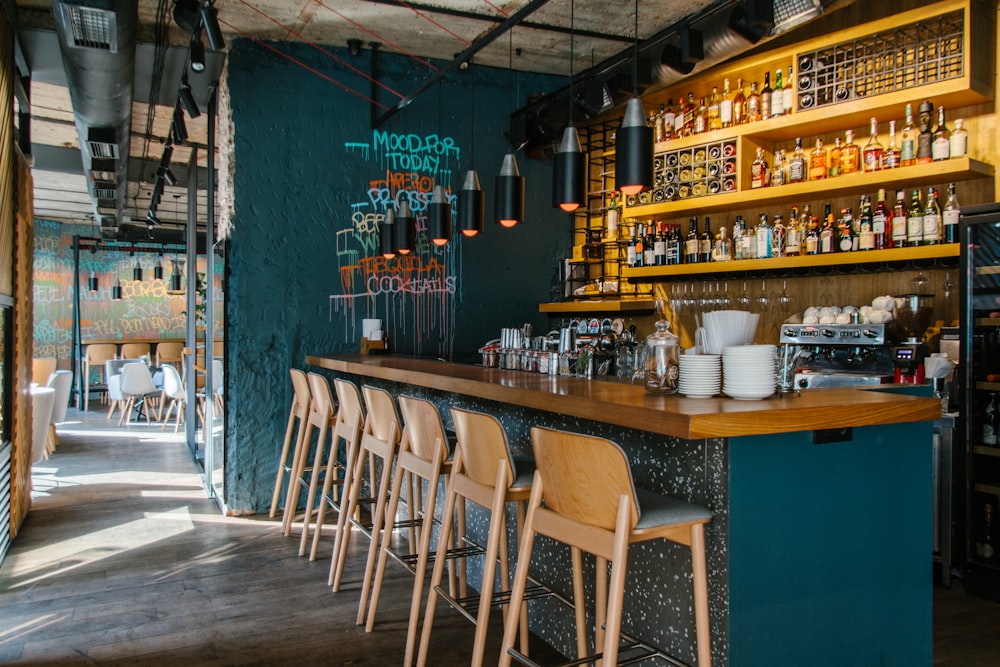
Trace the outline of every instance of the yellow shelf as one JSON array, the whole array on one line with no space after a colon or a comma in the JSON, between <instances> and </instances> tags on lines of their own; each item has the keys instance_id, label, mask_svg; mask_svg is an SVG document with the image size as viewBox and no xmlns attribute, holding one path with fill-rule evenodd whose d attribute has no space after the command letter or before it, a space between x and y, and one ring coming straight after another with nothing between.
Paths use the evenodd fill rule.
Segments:
<instances>
[{"instance_id":1,"label":"yellow shelf","mask_svg":"<svg viewBox=\"0 0 1000 667\"><path fill-rule=\"evenodd\" d=\"M778 270L864 264L954 258L958 257L960 252L960 244L937 244L939 245L845 253L837 253L764 259L742 260L662 266L623 268L623 278L637 280L679 276L688 276L734 272Z\"/></svg>"},{"instance_id":2,"label":"yellow shelf","mask_svg":"<svg viewBox=\"0 0 1000 667\"><path fill-rule=\"evenodd\" d=\"M655 308L653 300L647 299L619 299L615 300L586 300L567 302L544 303L539 305L539 312L544 313L610 313L651 311Z\"/></svg>"},{"instance_id":3,"label":"yellow shelf","mask_svg":"<svg viewBox=\"0 0 1000 667\"><path fill-rule=\"evenodd\" d=\"M974 326L981 327L1000 327L1000 318L976 318L974 321Z\"/></svg>"},{"instance_id":4,"label":"yellow shelf","mask_svg":"<svg viewBox=\"0 0 1000 667\"><path fill-rule=\"evenodd\" d=\"M996 495L1000 494L1000 485L990 484L974 484L975 491L982 493Z\"/></svg>"},{"instance_id":5,"label":"yellow shelf","mask_svg":"<svg viewBox=\"0 0 1000 667\"><path fill-rule=\"evenodd\" d=\"M769 206L786 203L802 203L819 199L830 199L851 194L872 193L879 188L894 190L898 188L911 189L929 185L940 185L948 182L994 176L994 166L966 156L943 161L874 172L849 174L833 178L678 200L625 208L625 216L648 220L661 220L685 216L690 213L701 215L716 212L742 210L752 218L762 204Z\"/></svg>"},{"instance_id":6,"label":"yellow shelf","mask_svg":"<svg viewBox=\"0 0 1000 667\"><path fill-rule=\"evenodd\" d=\"M1000 457L1000 447L985 446L979 445L973 447L973 452L977 454L996 457Z\"/></svg>"},{"instance_id":7,"label":"yellow shelf","mask_svg":"<svg viewBox=\"0 0 1000 667\"><path fill-rule=\"evenodd\" d=\"M976 382L976 388L980 390L989 391L1000 391L1000 382Z\"/></svg>"}]
</instances>

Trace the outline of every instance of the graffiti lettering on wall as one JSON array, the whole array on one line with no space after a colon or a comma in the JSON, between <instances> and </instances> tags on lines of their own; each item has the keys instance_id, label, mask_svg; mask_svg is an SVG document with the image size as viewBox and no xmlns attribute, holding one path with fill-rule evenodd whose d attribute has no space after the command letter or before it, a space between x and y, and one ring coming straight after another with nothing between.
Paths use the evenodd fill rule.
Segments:
<instances>
[{"instance_id":1,"label":"graffiti lettering on wall","mask_svg":"<svg viewBox=\"0 0 1000 667\"><path fill-rule=\"evenodd\" d=\"M390 338L412 337L416 348L429 341L438 341L437 354L450 357L453 338L455 299L457 288L455 242L439 247L426 239L426 213L435 185L445 188L447 200L454 208L457 198L452 191L452 177L460 158L460 150L453 138L436 135L401 134L375 130L368 142L345 142L345 152L359 160L359 172L375 174L367 181L367 192L349 206L349 226L336 230L336 243L340 282L336 293L330 295L331 313L345 311L351 315L345 318L345 335L356 339L360 317L380 318ZM379 231L388 210L397 210L404 201L408 204L416 220L417 244L411 253L387 259L379 253ZM365 302L365 311L359 314L354 311L357 302Z\"/></svg>"},{"instance_id":2,"label":"graffiti lettering on wall","mask_svg":"<svg viewBox=\"0 0 1000 667\"><path fill-rule=\"evenodd\" d=\"M184 338L186 315L186 296L168 294L168 280L152 280L152 270L159 257L144 254L139 260L146 273L143 281L131 281L134 258L122 250L103 250L96 253L84 252L80 253L80 313L81 341L136 338L151 339ZM93 228L65 225L47 220L36 220L34 264L34 356L39 357L56 357L60 368L69 368L72 346L74 272L72 247L74 234L90 235ZM222 262L216 262L215 285L221 295ZM86 287L91 271L98 278L99 289L92 292ZM122 300L112 299L112 285L121 280ZM216 313L222 313L221 297L216 303Z\"/></svg>"}]
</instances>

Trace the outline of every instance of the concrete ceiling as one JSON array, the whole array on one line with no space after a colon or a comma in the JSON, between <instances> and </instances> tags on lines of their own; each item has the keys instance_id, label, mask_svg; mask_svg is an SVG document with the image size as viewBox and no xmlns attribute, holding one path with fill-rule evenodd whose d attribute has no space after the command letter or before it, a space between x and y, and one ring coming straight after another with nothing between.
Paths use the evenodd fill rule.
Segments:
<instances>
[{"instance_id":1,"label":"concrete ceiling","mask_svg":"<svg viewBox=\"0 0 1000 667\"><path fill-rule=\"evenodd\" d=\"M430 0L422 3L399 0L217 0L218 17L228 44L240 37L277 41L302 41L343 47L351 40L382 43L381 50L449 61L490 32L505 19L536 0ZM94 213L81 162L79 141L49 0L16 0L20 42L31 71L31 129L36 216L64 222L93 223ZM143 224L175 104L178 83L184 68L190 36L170 16L175 0L138 0L138 25L131 127L131 146L125 216ZM570 54L570 0L549 0L513 30L514 67L519 70L568 75ZM635 35L633 3L602 0L575 0L575 26L574 53L576 68L602 62L628 49ZM185 183L190 146L206 147L206 127L205 116L186 120L189 136L187 145L176 145L171 163L179 183L166 187L157 214L167 227L183 223L187 202ZM639 38L644 39L725 0L642 0L639 4ZM225 54L208 52L206 75L191 75L191 84L200 105L205 105L207 86L223 67ZM475 54L473 63L504 68L508 67L509 45L507 34ZM168 45L159 90L151 86L156 43L163 45L164 26ZM199 219L205 220L204 196L199 202ZM199 150L199 165L205 166L205 150ZM80 3L100 6L92 0Z\"/></svg>"}]
</instances>

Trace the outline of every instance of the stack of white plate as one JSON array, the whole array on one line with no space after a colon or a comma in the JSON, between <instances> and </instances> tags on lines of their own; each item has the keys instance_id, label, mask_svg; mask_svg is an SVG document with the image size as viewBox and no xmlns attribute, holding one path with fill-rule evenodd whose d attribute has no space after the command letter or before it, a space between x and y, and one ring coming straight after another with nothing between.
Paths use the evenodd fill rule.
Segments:
<instances>
[{"instance_id":1,"label":"stack of white plate","mask_svg":"<svg viewBox=\"0 0 1000 667\"><path fill-rule=\"evenodd\" d=\"M724 379L723 392L732 398L744 400L757 400L769 397L774 393L776 384L775 363L775 345L743 345L727 347L723 355Z\"/></svg>"},{"instance_id":2,"label":"stack of white plate","mask_svg":"<svg viewBox=\"0 0 1000 667\"><path fill-rule=\"evenodd\" d=\"M720 392L721 384L721 355L705 355L684 354L679 356L679 377L678 392L692 398L706 398L714 396Z\"/></svg>"}]
</instances>

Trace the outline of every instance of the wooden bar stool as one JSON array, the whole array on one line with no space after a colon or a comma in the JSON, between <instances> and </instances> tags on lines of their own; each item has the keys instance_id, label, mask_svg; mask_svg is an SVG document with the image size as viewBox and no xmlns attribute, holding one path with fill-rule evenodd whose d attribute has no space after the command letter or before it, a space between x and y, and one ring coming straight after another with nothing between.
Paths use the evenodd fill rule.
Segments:
<instances>
[{"instance_id":1,"label":"wooden bar stool","mask_svg":"<svg viewBox=\"0 0 1000 667\"><path fill-rule=\"evenodd\" d=\"M328 381L325 376L310 372L307 376L312 396L310 412L306 422L303 447L312 441L312 432L318 428L309 480L305 481L304 473L300 477L307 490L302 531L300 537L299 556L305 555L309 541L309 535L314 506L317 500L318 492L328 484L339 483L339 479L331 480L327 479L327 472L337 475L338 440L329 427L336 424L336 415ZM318 529L320 517L317 510L316 523ZM331 437L327 438L329 432Z\"/></svg>"},{"instance_id":2,"label":"wooden bar stool","mask_svg":"<svg viewBox=\"0 0 1000 667\"><path fill-rule=\"evenodd\" d=\"M578 660L573 665L594 661L607 667L618 664L628 545L661 537L691 548L698 667L710 667L711 660L706 567L704 545L704 526L713 516L708 509L663 495L635 490L626 455L615 443L601 438L536 427L531 431L536 467L524 530L521 536L516 571L504 633L499 666L508 667L513 656L525 663L524 656L513 649L535 536L543 535L571 546ZM596 555L595 619L594 644L600 653L588 657L582 573L582 550ZM629 648L641 647L646 657L666 655L635 640ZM607 572L609 560L611 564L610 589ZM629 654L629 665L637 657Z\"/></svg>"},{"instance_id":3,"label":"wooden bar stool","mask_svg":"<svg viewBox=\"0 0 1000 667\"><path fill-rule=\"evenodd\" d=\"M270 514L272 519L276 512L276 503L280 493L281 484L287 474L287 483L282 525L282 534L288 537L295 514L299 492L298 480L301 474L301 469L305 467L307 447L302 445L305 432L305 423L309 413L311 401L311 393L305 372L292 368L290 372L293 388L293 396L282 451L280 456Z\"/></svg>"},{"instance_id":4,"label":"wooden bar stool","mask_svg":"<svg viewBox=\"0 0 1000 667\"><path fill-rule=\"evenodd\" d=\"M404 423L404 428L386 510L378 558L365 625L366 632L372 631L377 611L387 559L392 553L392 535L394 526L401 525L394 521L401 493L404 474L411 474L410 497L414 502L422 496L422 517L410 522L418 541L416 552L399 558L415 575L409 620L408 633L415 635L418 622L427 565L431 555L431 543L438 482L452 469L448 458L447 440L437 407L428 401L401 395L398 400ZM459 505L459 534L465 534L463 506ZM465 595L465 577L460 576L461 595ZM426 494L421 493L426 482Z\"/></svg>"},{"instance_id":5,"label":"wooden bar stool","mask_svg":"<svg viewBox=\"0 0 1000 667\"><path fill-rule=\"evenodd\" d=\"M333 455L329 457L320 501L310 554L310 561L315 561L328 506L336 509L339 515L344 515L345 499L348 497L353 480L354 461L357 456L364 419L361 395L355 384L344 379L334 379L334 385L338 406L331 446L334 453L339 452L339 441L343 440L345 452L342 477L338 478L336 472L337 456ZM336 484L340 492L335 496L330 494ZM338 516L338 533L342 521Z\"/></svg>"},{"instance_id":6,"label":"wooden bar stool","mask_svg":"<svg viewBox=\"0 0 1000 667\"><path fill-rule=\"evenodd\" d=\"M514 501L517 533L521 530L524 520L524 506L530 495L534 466L523 462L516 468L502 424L492 415L452 408L451 412L457 438L454 460L449 478L438 544L425 612L417 660L418 667L426 664L437 599L440 595L476 625L472 665L483 665L489 614L495 594L494 580L499 558L501 597L508 592L510 583L507 538L506 503ZM440 588L449 546L452 542L453 518L456 502L460 497L491 511L486 549L477 546L462 548L455 556L464 558L482 554L484 559L480 595L458 600ZM526 653L528 641L527 615L521 614L521 646ZM404 664L410 665L415 636L412 632L408 637ZM471 544L463 534L458 537L458 544Z\"/></svg>"}]
</instances>

